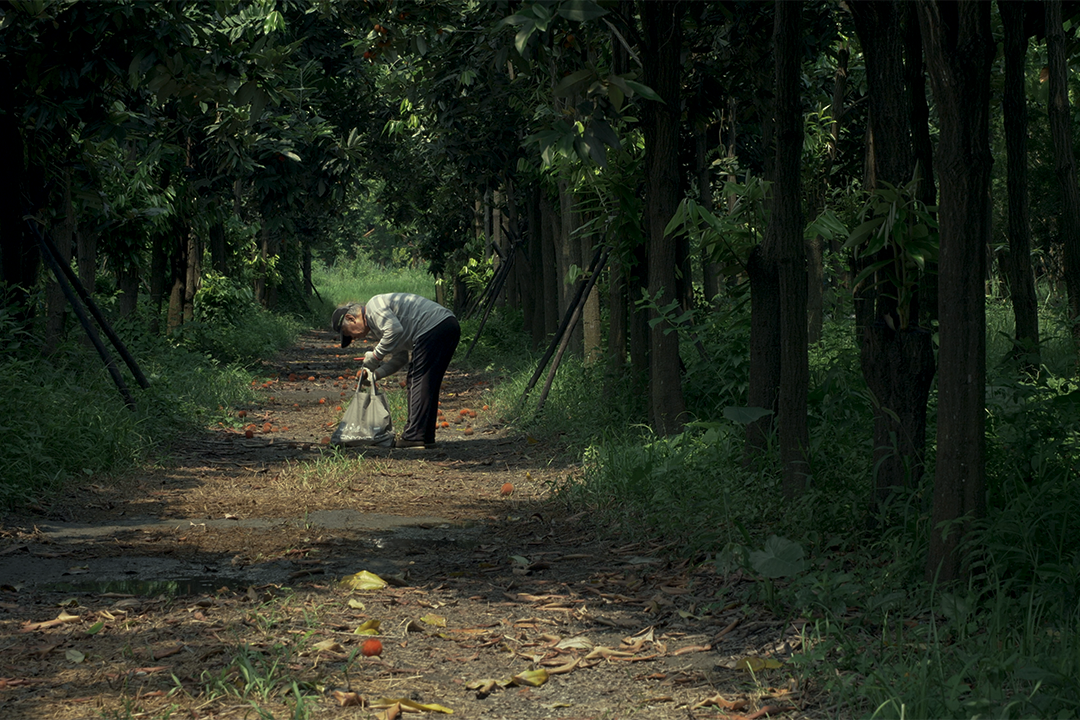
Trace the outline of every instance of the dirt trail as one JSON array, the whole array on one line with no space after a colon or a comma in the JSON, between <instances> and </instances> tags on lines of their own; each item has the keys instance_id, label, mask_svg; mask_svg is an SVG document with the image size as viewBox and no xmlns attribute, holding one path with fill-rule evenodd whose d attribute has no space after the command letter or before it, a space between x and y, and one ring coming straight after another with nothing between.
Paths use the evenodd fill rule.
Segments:
<instances>
[{"instance_id":1,"label":"dirt trail","mask_svg":"<svg viewBox=\"0 0 1080 720\"><path fill-rule=\"evenodd\" d=\"M449 424L430 450L362 449L334 451L323 444L352 389L345 379L357 364L324 333L312 333L268 366L262 397L237 425L185 439L162 464L113 485L94 483L34 516L8 516L0 523L0 719L275 717L388 718L417 707L428 717L441 717L440 707L461 718L658 718L806 717L822 714L806 690L795 685L784 662L799 642L798 628L739 602L740 578L669 562L650 544L621 545L603 538L586 513L573 514L551 499L550 485L578 471L556 448L502 428L482 406L493 379L450 369L442 403ZM379 590L353 590L340 581L365 570L389 583ZM382 656L365 658L358 651L370 636L382 643ZM355 632L378 623L372 636Z\"/></svg>"}]
</instances>

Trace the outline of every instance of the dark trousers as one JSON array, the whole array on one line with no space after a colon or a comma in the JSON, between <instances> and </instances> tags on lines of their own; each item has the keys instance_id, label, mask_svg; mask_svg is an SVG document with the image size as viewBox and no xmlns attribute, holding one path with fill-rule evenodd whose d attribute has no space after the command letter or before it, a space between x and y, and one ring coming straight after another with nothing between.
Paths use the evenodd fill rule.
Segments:
<instances>
[{"instance_id":1,"label":"dark trousers","mask_svg":"<svg viewBox=\"0 0 1080 720\"><path fill-rule=\"evenodd\" d=\"M456 318L450 317L414 342L407 376L408 390L408 420L401 437L406 440L420 440L429 444L434 442L438 415L438 400L443 379L460 339L461 329Z\"/></svg>"}]
</instances>

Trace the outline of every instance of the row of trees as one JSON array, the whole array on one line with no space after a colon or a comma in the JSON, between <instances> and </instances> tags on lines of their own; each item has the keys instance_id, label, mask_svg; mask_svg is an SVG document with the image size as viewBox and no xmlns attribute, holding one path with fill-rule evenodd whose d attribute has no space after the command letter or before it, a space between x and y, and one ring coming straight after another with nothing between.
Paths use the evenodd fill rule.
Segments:
<instances>
[{"instance_id":1,"label":"row of trees","mask_svg":"<svg viewBox=\"0 0 1080 720\"><path fill-rule=\"evenodd\" d=\"M878 404L874 432L877 497L918 481L923 471L927 401L936 371L939 402L934 520L956 529L934 537L928 571L958 577L963 520L980 515L984 481L985 281L997 214L1007 218L1007 252L1001 253L1015 309L1017 347L1035 352L1039 340L1032 267L1032 228L1049 258L1061 256L1071 318L1080 315L1080 205L1073 159L1067 73L1069 50L1063 1L891 0L833 3L544 0L534 2L278 0L60 2L19 0L4 6L0 44L0 114L9 168L0 197L4 301L25 317L42 314L42 344L51 348L63 327L62 302L55 290L40 305L37 242L26 217L48 229L64 257L73 257L88 288L103 268L117 289L119 314L131 314L142 296L156 331L171 332L193 318L201 280L209 271L250 286L259 302L271 307L307 296L313 257L330 258L374 229L342 222L377 204L385 227L429 262L462 311L472 298L461 268L495 265L503 301L518 308L539 347L572 311L583 270L602 257L603 292L588 295L571 346L590 362L602 359L647 381L649 421L660 434L678 433L687 419L680 367L680 320L749 281L752 312L750 405L774 411L748 429L748 447L759 447L774 428L779 439L787 496L796 497L807 483L807 346L820 339L823 286L851 282L864 375ZM1064 209L1056 228L1029 221L1029 166L1038 170L1053 156ZM1007 192L992 205L991 131L1001 127L1008 164ZM824 276L824 257L847 239L855 257L840 279ZM1028 129L1027 108L1044 107L1054 146L1043 146Z\"/></svg>"}]
</instances>

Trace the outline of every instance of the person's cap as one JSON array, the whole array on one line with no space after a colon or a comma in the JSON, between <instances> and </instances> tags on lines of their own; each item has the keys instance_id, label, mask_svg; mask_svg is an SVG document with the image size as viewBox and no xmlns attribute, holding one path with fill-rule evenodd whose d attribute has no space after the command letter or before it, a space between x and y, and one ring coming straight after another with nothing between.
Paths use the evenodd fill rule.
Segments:
<instances>
[{"instance_id":1,"label":"person's cap","mask_svg":"<svg viewBox=\"0 0 1080 720\"><path fill-rule=\"evenodd\" d=\"M341 335L341 343L340 347L345 348L351 343L353 337L344 335L342 328L345 316L349 313L349 306L337 308L332 315L332 329Z\"/></svg>"}]
</instances>

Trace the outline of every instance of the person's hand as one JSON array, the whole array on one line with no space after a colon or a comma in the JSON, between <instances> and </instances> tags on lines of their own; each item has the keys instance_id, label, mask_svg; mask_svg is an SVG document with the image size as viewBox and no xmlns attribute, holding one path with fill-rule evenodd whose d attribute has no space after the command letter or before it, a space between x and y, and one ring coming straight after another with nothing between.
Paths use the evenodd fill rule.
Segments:
<instances>
[{"instance_id":1,"label":"person's hand","mask_svg":"<svg viewBox=\"0 0 1080 720\"><path fill-rule=\"evenodd\" d=\"M363 368L373 371L377 369L381 365L381 361L376 358L374 351L369 351L364 355Z\"/></svg>"}]
</instances>

